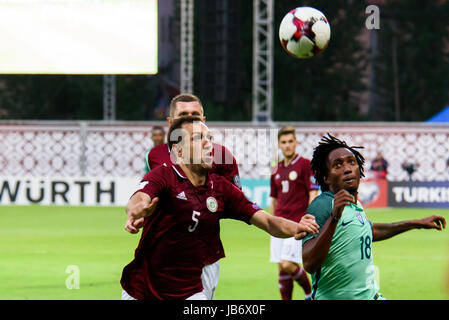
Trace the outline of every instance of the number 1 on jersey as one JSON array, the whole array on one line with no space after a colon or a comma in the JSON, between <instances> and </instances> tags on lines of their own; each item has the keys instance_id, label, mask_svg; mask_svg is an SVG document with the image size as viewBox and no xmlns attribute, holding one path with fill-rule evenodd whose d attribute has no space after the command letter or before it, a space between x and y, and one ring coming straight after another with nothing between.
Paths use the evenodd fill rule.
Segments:
<instances>
[{"instance_id":1,"label":"number 1 on jersey","mask_svg":"<svg viewBox=\"0 0 449 320\"><path fill-rule=\"evenodd\" d=\"M282 193L287 193L289 190L289 181L287 180L283 180L281 181L282 189Z\"/></svg>"}]
</instances>

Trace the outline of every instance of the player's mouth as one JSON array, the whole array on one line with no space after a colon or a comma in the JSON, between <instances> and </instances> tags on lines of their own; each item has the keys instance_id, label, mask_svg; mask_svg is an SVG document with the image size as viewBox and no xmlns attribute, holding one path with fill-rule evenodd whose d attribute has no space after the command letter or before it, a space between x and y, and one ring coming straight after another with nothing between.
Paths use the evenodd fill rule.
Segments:
<instances>
[{"instance_id":1,"label":"player's mouth","mask_svg":"<svg viewBox=\"0 0 449 320\"><path fill-rule=\"evenodd\" d=\"M356 183L356 177L347 177L343 179L343 182L346 184L352 184Z\"/></svg>"}]
</instances>

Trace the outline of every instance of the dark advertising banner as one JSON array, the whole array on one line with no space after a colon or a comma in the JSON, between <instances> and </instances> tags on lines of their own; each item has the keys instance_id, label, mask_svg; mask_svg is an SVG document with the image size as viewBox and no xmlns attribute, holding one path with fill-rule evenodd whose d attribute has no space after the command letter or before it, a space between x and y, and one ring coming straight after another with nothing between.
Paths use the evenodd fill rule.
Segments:
<instances>
[{"instance_id":1,"label":"dark advertising banner","mask_svg":"<svg viewBox=\"0 0 449 320\"><path fill-rule=\"evenodd\" d=\"M449 208L449 182L425 182L410 181L406 182L388 182L388 207L403 207L426 208Z\"/></svg>"}]
</instances>

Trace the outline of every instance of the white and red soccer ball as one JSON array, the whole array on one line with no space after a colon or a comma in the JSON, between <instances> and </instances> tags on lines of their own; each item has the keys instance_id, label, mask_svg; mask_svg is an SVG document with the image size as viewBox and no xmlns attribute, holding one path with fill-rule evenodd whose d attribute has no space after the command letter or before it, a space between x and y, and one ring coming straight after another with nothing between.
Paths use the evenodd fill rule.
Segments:
<instances>
[{"instance_id":1,"label":"white and red soccer ball","mask_svg":"<svg viewBox=\"0 0 449 320\"><path fill-rule=\"evenodd\" d=\"M292 10L284 16L279 28L279 35L280 41L283 47L288 53L297 58L311 58L323 51L327 46L329 42L331 33L330 26L326 17L321 11L311 7L299 7Z\"/></svg>"}]
</instances>

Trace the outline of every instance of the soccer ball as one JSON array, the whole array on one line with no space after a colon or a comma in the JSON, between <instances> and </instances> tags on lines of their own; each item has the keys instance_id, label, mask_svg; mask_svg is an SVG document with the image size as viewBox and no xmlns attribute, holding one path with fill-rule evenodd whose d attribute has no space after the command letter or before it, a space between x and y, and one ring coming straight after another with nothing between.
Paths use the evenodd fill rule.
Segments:
<instances>
[{"instance_id":1,"label":"soccer ball","mask_svg":"<svg viewBox=\"0 0 449 320\"><path fill-rule=\"evenodd\" d=\"M320 11L311 7L297 7L285 15L279 27L279 35L280 41L284 49L291 55L297 58L311 58L323 51L327 46L329 42L331 33L328 21L324 14Z\"/></svg>"}]
</instances>

